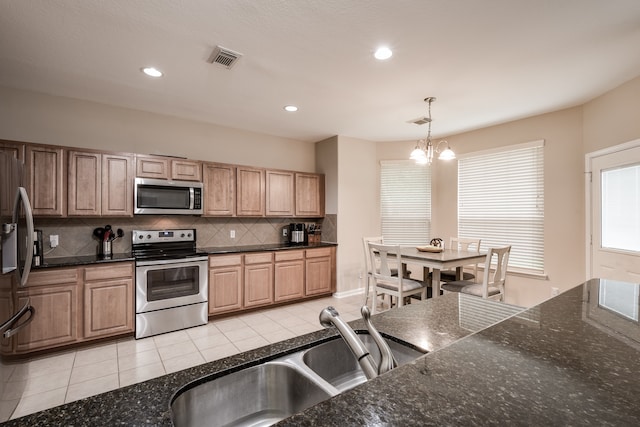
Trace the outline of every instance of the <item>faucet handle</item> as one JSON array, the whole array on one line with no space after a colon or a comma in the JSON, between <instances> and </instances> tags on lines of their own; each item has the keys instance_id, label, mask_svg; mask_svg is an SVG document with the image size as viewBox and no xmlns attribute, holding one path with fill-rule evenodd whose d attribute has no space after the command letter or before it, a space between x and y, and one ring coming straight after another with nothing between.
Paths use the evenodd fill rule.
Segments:
<instances>
[{"instance_id":1,"label":"faucet handle","mask_svg":"<svg viewBox=\"0 0 640 427\"><path fill-rule=\"evenodd\" d=\"M370 308L366 305L361 306L361 313L369 333L374 340L379 349L381 356L381 360L378 369L378 374L385 373L398 366L391 350L387 343L372 323L370 319L371 315Z\"/></svg>"}]
</instances>

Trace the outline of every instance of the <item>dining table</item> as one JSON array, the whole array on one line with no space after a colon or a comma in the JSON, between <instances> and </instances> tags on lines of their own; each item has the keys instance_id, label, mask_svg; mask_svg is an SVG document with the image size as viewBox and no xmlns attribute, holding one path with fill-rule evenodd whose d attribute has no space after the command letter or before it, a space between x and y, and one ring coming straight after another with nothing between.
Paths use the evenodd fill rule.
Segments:
<instances>
[{"instance_id":1,"label":"dining table","mask_svg":"<svg viewBox=\"0 0 640 427\"><path fill-rule=\"evenodd\" d=\"M418 250L416 246L400 246L403 277L406 277L407 268L407 264L423 266L425 281L431 268L432 295L437 298L440 294L440 271L456 268L456 280L462 280L463 266L481 263L486 260L486 254L478 251L471 251L447 249L443 249L438 252L424 251ZM389 251L390 254L395 252Z\"/></svg>"}]
</instances>

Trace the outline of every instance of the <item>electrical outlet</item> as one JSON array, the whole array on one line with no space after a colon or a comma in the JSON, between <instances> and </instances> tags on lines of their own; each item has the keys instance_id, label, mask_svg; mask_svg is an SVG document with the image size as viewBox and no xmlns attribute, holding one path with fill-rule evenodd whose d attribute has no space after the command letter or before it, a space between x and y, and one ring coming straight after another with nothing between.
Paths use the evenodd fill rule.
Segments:
<instances>
[{"instance_id":1,"label":"electrical outlet","mask_svg":"<svg viewBox=\"0 0 640 427\"><path fill-rule=\"evenodd\" d=\"M282 229L282 235L283 237L287 237L288 235L288 227L287 229L286 227Z\"/></svg>"},{"instance_id":2,"label":"electrical outlet","mask_svg":"<svg viewBox=\"0 0 640 427\"><path fill-rule=\"evenodd\" d=\"M50 247L52 248L56 248L59 244L59 236L57 235L50 235L50 239L49 237L50 243Z\"/></svg>"},{"instance_id":3,"label":"electrical outlet","mask_svg":"<svg viewBox=\"0 0 640 427\"><path fill-rule=\"evenodd\" d=\"M230 237L231 239L235 239L235 230L230 230Z\"/></svg>"},{"instance_id":4,"label":"electrical outlet","mask_svg":"<svg viewBox=\"0 0 640 427\"><path fill-rule=\"evenodd\" d=\"M551 295L552 297L555 296L559 295L560 291L559 293L559 288L555 287L552 287L551 290Z\"/></svg>"}]
</instances>

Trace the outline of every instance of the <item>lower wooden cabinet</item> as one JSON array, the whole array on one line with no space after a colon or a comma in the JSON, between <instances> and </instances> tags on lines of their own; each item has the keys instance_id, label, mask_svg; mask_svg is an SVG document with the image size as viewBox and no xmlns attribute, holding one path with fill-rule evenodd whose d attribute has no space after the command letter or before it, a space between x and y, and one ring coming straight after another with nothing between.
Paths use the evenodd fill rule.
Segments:
<instances>
[{"instance_id":1,"label":"lower wooden cabinet","mask_svg":"<svg viewBox=\"0 0 640 427\"><path fill-rule=\"evenodd\" d=\"M242 279L242 255L233 255L209 256L209 314L213 315L230 311L241 309L243 304L242 295L243 280Z\"/></svg>"},{"instance_id":2,"label":"lower wooden cabinet","mask_svg":"<svg viewBox=\"0 0 640 427\"><path fill-rule=\"evenodd\" d=\"M306 269L305 288L305 295L308 296L332 292L333 259L332 261L332 248L326 247L327 248L309 249L306 250L305 269Z\"/></svg>"},{"instance_id":3,"label":"lower wooden cabinet","mask_svg":"<svg viewBox=\"0 0 640 427\"><path fill-rule=\"evenodd\" d=\"M244 278L244 307L252 307L271 304L273 301L273 253L262 253L245 255Z\"/></svg>"},{"instance_id":4,"label":"lower wooden cabinet","mask_svg":"<svg viewBox=\"0 0 640 427\"><path fill-rule=\"evenodd\" d=\"M4 354L20 354L53 348L90 340L134 332L134 271L133 262L117 262L94 266L71 268L52 268L32 270L27 285L17 291L14 307L21 307L28 301L35 310L32 321L21 329L12 339L11 344L1 347Z\"/></svg>"},{"instance_id":5,"label":"lower wooden cabinet","mask_svg":"<svg viewBox=\"0 0 640 427\"><path fill-rule=\"evenodd\" d=\"M133 266L129 264L114 266L109 265L105 266L86 268L85 273L84 296L84 338L95 338L109 336L134 331L134 297Z\"/></svg>"},{"instance_id":6,"label":"lower wooden cabinet","mask_svg":"<svg viewBox=\"0 0 640 427\"><path fill-rule=\"evenodd\" d=\"M304 250L293 250L289 251L283 251L275 253L274 278L274 299L276 302L297 299L304 297L304 276L305 269L304 254Z\"/></svg>"}]
</instances>

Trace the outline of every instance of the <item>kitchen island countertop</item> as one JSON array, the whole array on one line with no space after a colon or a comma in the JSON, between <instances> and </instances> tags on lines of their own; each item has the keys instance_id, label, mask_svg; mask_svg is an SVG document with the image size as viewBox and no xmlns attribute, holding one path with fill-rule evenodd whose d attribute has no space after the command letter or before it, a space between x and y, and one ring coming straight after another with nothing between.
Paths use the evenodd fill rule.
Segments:
<instances>
[{"instance_id":1,"label":"kitchen island countertop","mask_svg":"<svg viewBox=\"0 0 640 427\"><path fill-rule=\"evenodd\" d=\"M413 304L373 316L372 321L383 332L409 342L430 352L415 361L323 402L280 422L281 425L553 425L638 425L640 421L640 406L636 404L640 389L640 338L638 321L618 306L613 310L607 306L603 291L610 282L594 279L527 310L457 294ZM327 329L191 368L7 422L6 426L67 425L171 425L169 406L172 394L185 384L201 377L238 369L265 361L335 335L334 329ZM363 329L362 320L350 323L355 329ZM621 284L629 289L640 285Z\"/></svg>"}]
</instances>

